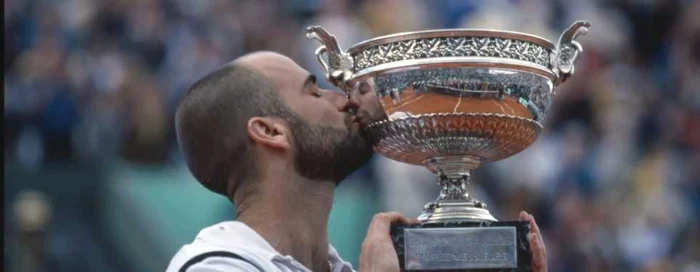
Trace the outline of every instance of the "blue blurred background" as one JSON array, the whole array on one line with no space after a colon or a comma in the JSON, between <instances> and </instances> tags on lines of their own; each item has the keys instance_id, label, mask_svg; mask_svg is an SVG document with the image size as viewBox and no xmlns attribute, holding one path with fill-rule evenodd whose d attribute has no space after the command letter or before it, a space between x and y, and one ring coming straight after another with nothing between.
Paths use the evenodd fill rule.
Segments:
<instances>
[{"instance_id":1,"label":"blue blurred background","mask_svg":"<svg viewBox=\"0 0 700 272\"><path fill-rule=\"evenodd\" d=\"M521 208L533 212L543 230L551 271L700 271L700 0L636 0L596 1L564 0L479 1L439 0L429 1L365 0L5 0L4 5L4 107L5 165L4 271L19 272L50 271L162 271L180 246L191 241L202 227L235 218L235 209L224 198L208 192L195 181L184 165L174 137L173 115L178 99L194 80L244 53L259 50L273 50L289 56L314 73L320 72L312 54L319 44L304 38L304 26L319 24L337 36L343 49L368 38L396 32L440 28L489 28L528 32L553 40L574 20L585 19L593 23L589 34L580 38L584 49L574 77L560 88L543 134L529 149L508 159L485 165L477 170L470 190L501 220L515 219ZM344 257L357 265L360 246L371 216L377 211L398 210L413 217L438 194L433 175L422 167L405 165L377 156L370 163L345 181L339 188L330 221L330 239Z\"/></svg>"}]
</instances>

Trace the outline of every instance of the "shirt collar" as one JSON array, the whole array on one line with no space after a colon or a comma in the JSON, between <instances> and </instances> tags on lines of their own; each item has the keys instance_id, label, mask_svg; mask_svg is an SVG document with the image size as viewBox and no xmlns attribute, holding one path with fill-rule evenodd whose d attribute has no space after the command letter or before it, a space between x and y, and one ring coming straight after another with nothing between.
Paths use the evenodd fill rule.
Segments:
<instances>
[{"instance_id":1,"label":"shirt collar","mask_svg":"<svg viewBox=\"0 0 700 272\"><path fill-rule=\"evenodd\" d=\"M235 233L236 239L249 250L257 251L259 254L263 254L271 261L278 261L289 262L302 267L309 271L308 269L295 260L290 256L281 254L275 249L261 236L254 230L242 222L238 221L228 221L212 226L214 228L220 228L229 232ZM349 272L354 271L351 264L343 260L333 246L329 244L329 261L332 272Z\"/></svg>"}]
</instances>

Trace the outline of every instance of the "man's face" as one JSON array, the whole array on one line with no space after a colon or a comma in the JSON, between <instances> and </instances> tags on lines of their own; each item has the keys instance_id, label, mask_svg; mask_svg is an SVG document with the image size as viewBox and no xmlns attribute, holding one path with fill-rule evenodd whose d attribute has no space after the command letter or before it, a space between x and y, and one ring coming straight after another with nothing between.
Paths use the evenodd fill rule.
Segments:
<instances>
[{"instance_id":1,"label":"man's face","mask_svg":"<svg viewBox=\"0 0 700 272\"><path fill-rule=\"evenodd\" d=\"M331 180L339 182L366 163L372 156L372 145L361 135L360 125L353 112L357 107L342 94L331 90L322 89L318 87L314 76L306 74L305 79L298 94L288 100L291 108L301 117L289 119L296 149L295 158L296 167L300 174L310 179Z\"/></svg>"},{"instance_id":2,"label":"man's face","mask_svg":"<svg viewBox=\"0 0 700 272\"><path fill-rule=\"evenodd\" d=\"M350 94L351 103L357 104L356 114L358 123L359 122L362 129L370 124L387 118L385 113L376 94L374 82L370 77L370 79L357 83Z\"/></svg>"},{"instance_id":3,"label":"man's face","mask_svg":"<svg viewBox=\"0 0 700 272\"><path fill-rule=\"evenodd\" d=\"M294 158L297 169L301 175L311 179L341 181L364 164L372 157L372 145L360 135L360 126L357 118L351 112L358 107L344 95L336 91L321 89L317 86L315 77L288 58L278 55L266 56L264 61L256 61L255 65L274 83L281 99L292 111L288 119L293 140Z\"/></svg>"}]
</instances>

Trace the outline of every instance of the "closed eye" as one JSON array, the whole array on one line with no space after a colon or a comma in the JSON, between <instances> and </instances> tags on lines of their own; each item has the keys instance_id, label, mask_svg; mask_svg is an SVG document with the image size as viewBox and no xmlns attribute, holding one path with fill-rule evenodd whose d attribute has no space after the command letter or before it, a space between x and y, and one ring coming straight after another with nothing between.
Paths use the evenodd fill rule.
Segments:
<instances>
[{"instance_id":1,"label":"closed eye","mask_svg":"<svg viewBox=\"0 0 700 272\"><path fill-rule=\"evenodd\" d=\"M315 97L319 98L322 97L322 96L318 87L316 84L316 78L313 74L309 74L305 80L303 89L305 90L309 90L311 94Z\"/></svg>"}]
</instances>

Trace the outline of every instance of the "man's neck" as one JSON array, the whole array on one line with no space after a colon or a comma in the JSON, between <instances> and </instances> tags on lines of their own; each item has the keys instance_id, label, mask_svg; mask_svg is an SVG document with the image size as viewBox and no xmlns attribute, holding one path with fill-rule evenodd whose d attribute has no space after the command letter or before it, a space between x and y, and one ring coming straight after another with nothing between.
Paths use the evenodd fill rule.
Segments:
<instances>
[{"instance_id":1,"label":"man's neck","mask_svg":"<svg viewBox=\"0 0 700 272\"><path fill-rule=\"evenodd\" d=\"M247 225L258 233L280 253L284 255L289 255L302 264L313 271L329 271L327 224L333 198L335 182L305 180L300 177L293 177L286 180L273 181L269 180L257 181L256 188L248 195L235 199L237 207L237 219Z\"/></svg>"}]
</instances>

